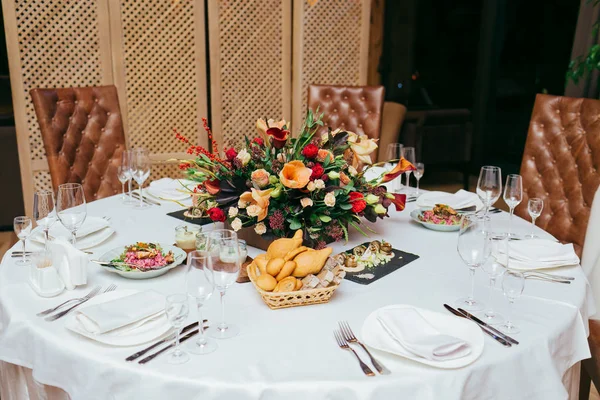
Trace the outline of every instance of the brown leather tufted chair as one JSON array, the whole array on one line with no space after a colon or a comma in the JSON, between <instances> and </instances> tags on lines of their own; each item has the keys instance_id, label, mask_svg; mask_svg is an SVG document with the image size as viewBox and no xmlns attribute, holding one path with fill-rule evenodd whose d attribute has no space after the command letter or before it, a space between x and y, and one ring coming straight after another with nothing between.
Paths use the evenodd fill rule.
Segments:
<instances>
[{"instance_id":1,"label":"brown leather tufted chair","mask_svg":"<svg viewBox=\"0 0 600 400\"><path fill-rule=\"evenodd\" d=\"M123 150L126 148L121 116L116 88L112 86L48 89L31 89L31 94L47 156L53 186L55 191L60 184L73 182L82 183L87 202L116 194L122 189L117 177L117 171Z\"/></svg>"},{"instance_id":2,"label":"brown leather tufted chair","mask_svg":"<svg viewBox=\"0 0 600 400\"><path fill-rule=\"evenodd\" d=\"M308 108L314 111L318 109L324 113L324 125L319 132L326 132L328 126L333 130L338 128L345 129L360 134L364 134L371 138L380 138L385 91L384 86L344 86L322 85L310 85L308 89ZM373 159L378 157L374 152Z\"/></svg>"}]
</instances>

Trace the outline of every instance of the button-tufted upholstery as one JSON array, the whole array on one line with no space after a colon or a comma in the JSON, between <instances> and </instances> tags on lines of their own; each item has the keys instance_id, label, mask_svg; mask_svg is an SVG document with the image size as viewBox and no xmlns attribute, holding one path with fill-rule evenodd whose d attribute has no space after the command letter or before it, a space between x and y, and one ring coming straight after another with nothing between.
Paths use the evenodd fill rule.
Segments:
<instances>
[{"instance_id":1,"label":"button-tufted upholstery","mask_svg":"<svg viewBox=\"0 0 600 400\"><path fill-rule=\"evenodd\" d=\"M48 89L31 89L31 94L47 156L53 186L56 191L59 184L74 182L83 184L87 202L116 194L122 189L117 177L117 172L122 152L125 148L125 141L117 92L114 86Z\"/></svg>"},{"instance_id":2,"label":"button-tufted upholstery","mask_svg":"<svg viewBox=\"0 0 600 400\"><path fill-rule=\"evenodd\" d=\"M319 132L326 132L328 126L333 130L340 128L354 132L360 135L364 134L371 138L380 139L385 90L383 86L356 86L310 85L308 89L308 108L314 111L324 112L324 125ZM378 158L375 153L373 159Z\"/></svg>"},{"instance_id":3,"label":"button-tufted upholstery","mask_svg":"<svg viewBox=\"0 0 600 400\"><path fill-rule=\"evenodd\" d=\"M516 210L516 214L526 219L530 219L527 210L528 198L537 197L544 199L544 209L536 223L562 242L573 243L577 253L581 254L593 199L600 182L600 100L570 98L539 94L536 99L531 119L521 167L521 174L523 178L523 200Z\"/></svg>"}]
</instances>

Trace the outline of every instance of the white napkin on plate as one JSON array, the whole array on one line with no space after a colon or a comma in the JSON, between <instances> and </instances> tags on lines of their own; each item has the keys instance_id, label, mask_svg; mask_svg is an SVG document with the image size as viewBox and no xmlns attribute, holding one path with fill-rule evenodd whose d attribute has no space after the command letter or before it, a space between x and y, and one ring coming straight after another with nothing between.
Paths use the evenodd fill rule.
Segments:
<instances>
[{"instance_id":1,"label":"white napkin on plate","mask_svg":"<svg viewBox=\"0 0 600 400\"><path fill-rule=\"evenodd\" d=\"M466 356L471 353L471 348L470 344L461 339L441 333L435 328L414 308L396 308L394 309L381 309L377 315L377 319L388 335L393 338L396 344L415 355L429 360L438 361L452 360Z\"/></svg>"},{"instance_id":2,"label":"white napkin on plate","mask_svg":"<svg viewBox=\"0 0 600 400\"><path fill-rule=\"evenodd\" d=\"M512 240L509 243L509 254L510 260L509 267L512 269L529 270L558 267L562 266L575 265L580 263L579 258L575 252L572 244L563 244L551 240L535 238L536 239ZM506 249L503 245L499 247L494 255L501 264L506 265L507 260Z\"/></svg>"},{"instance_id":3,"label":"white napkin on plate","mask_svg":"<svg viewBox=\"0 0 600 400\"><path fill-rule=\"evenodd\" d=\"M110 226L110 222L103 218L97 217L87 216L81 227L77 230L76 235L77 238L82 238ZM49 232L50 236L57 237L71 238L71 232L65 228L58 219L50 228ZM44 235L42 227L43 223L43 220L38 223L38 227L34 230L33 235L39 236L43 239Z\"/></svg>"},{"instance_id":4,"label":"white napkin on plate","mask_svg":"<svg viewBox=\"0 0 600 400\"><path fill-rule=\"evenodd\" d=\"M77 249L67 240L59 237L48 243L48 248L52 255L53 265L57 270L61 279L68 290L73 290L75 286L87 284L87 266L89 262L88 255Z\"/></svg>"},{"instance_id":5,"label":"white napkin on plate","mask_svg":"<svg viewBox=\"0 0 600 400\"><path fill-rule=\"evenodd\" d=\"M158 318L164 313L165 303L165 296L153 290L133 294L102 303L89 306L81 309L77 312L76 317L81 327L91 334L101 334L118 329L127 330L134 329L151 320Z\"/></svg>"},{"instance_id":6,"label":"white napkin on plate","mask_svg":"<svg viewBox=\"0 0 600 400\"><path fill-rule=\"evenodd\" d=\"M474 193L462 189L453 194L438 191L428 192L423 194L418 198L416 203L418 207L433 207L437 204L445 204L455 209L457 209L474 206L478 209L483 206L478 196Z\"/></svg>"},{"instance_id":7,"label":"white napkin on plate","mask_svg":"<svg viewBox=\"0 0 600 400\"><path fill-rule=\"evenodd\" d=\"M168 178L164 178L151 182L148 187L148 193L158 198L161 198L177 200L188 198L190 195L186 188L186 187L192 190L198 184L190 180L183 179L179 180Z\"/></svg>"}]
</instances>

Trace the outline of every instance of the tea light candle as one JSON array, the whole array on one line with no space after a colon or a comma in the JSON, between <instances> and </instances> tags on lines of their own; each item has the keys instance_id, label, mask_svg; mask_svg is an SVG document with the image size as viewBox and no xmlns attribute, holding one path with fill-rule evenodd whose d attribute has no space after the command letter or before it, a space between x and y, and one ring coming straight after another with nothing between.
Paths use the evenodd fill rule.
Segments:
<instances>
[{"instance_id":1,"label":"tea light candle","mask_svg":"<svg viewBox=\"0 0 600 400\"><path fill-rule=\"evenodd\" d=\"M186 226L182 225L176 227L175 241L178 247L185 250L196 250L196 237L197 233L199 233L201 228L198 226Z\"/></svg>"}]
</instances>

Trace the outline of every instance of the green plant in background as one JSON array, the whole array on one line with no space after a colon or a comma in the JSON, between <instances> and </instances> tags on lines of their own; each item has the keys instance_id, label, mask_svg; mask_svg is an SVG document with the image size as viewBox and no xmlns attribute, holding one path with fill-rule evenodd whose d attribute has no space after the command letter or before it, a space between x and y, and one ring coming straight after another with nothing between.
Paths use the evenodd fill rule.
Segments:
<instances>
[{"instance_id":1,"label":"green plant in background","mask_svg":"<svg viewBox=\"0 0 600 400\"><path fill-rule=\"evenodd\" d=\"M576 84L578 84L580 78L584 77L596 70L600 70L600 44L595 44L589 48L587 55L581 55L570 61L566 75L566 80L567 84L571 80ZM596 21L592 28L592 37L596 38L597 35L600 28L600 21ZM586 4L591 4L595 7L600 4L600 0L587 0Z\"/></svg>"}]
</instances>

